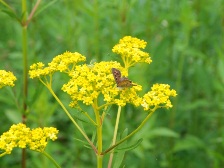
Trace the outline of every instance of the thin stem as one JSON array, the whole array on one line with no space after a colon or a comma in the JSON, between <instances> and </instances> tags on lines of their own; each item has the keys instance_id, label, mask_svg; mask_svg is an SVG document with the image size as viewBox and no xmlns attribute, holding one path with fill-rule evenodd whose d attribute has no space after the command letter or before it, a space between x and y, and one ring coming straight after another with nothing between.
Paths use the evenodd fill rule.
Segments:
<instances>
[{"instance_id":1,"label":"thin stem","mask_svg":"<svg viewBox=\"0 0 224 168\"><path fill-rule=\"evenodd\" d=\"M120 107L119 105L118 110L116 121L114 132L113 140L112 141L112 145L114 145L116 141L118 128L119 123L120 119L121 109L121 105ZM108 168L111 168L113 158L114 152L112 151L110 155L109 163L108 164Z\"/></svg>"},{"instance_id":2,"label":"thin stem","mask_svg":"<svg viewBox=\"0 0 224 168\"><path fill-rule=\"evenodd\" d=\"M7 152L3 152L5 153L0 154L0 158L1 157L7 154Z\"/></svg>"},{"instance_id":3,"label":"thin stem","mask_svg":"<svg viewBox=\"0 0 224 168\"><path fill-rule=\"evenodd\" d=\"M26 23L27 26L33 17L34 15L34 14L36 11L41 1L42 0L38 0L32 10L30 14Z\"/></svg>"},{"instance_id":4,"label":"thin stem","mask_svg":"<svg viewBox=\"0 0 224 168\"><path fill-rule=\"evenodd\" d=\"M101 119L103 123L106 113L105 111L107 108L106 106L101 116Z\"/></svg>"},{"instance_id":5,"label":"thin stem","mask_svg":"<svg viewBox=\"0 0 224 168\"><path fill-rule=\"evenodd\" d=\"M88 113L83 110L80 106L76 106L76 110L77 109L85 115L90 121L93 125L97 126L96 122L90 117ZM76 116L79 120L83 121L83 120Z\"/></svg>"},{"instance_id":6,"label":"thin stem","mask_svg":"<svg viewBox=\"0 0 224 168\"><path fill-rule=\"evenodd\" d=\"M49 90L53 96L60 105L69 118L80 132L88 142L95 152L96 154L98 153L96 148L92 142L85 133L79 126L70 114L63 104L57 96L52 89L50 85L46 85L45 83L45 85Z\"/></svg>"},{"instance_id":7,"label":"thin stem","mask_svg":"<svg viewBox=\"0 0 224 168\"><path fill-rule=\"evenodd\" d=\"M126 61L124 56L121 56L122 60L124 64L125 69L126 67Z\"/></svg>"},{"instance_id":8,"label":"thin stem","mask_svg":"<svg viewBox=\"0 0 224 168\"><path fill-rule=\"evenodd\" d=\"M113 102L109 103L107 103L102 105L98 107L98 110L100 110L105 107L111 105L116 104Z\"/></svg>"},{"instance_id":9,"label":"thin stem","mask_svg":"<svg viewBox=\"0 0 224 168\"><path fill-rule=\"evenodd\" d=\"M27 108L28 84L28 71L27 54L27 27L22 25L22 42L23 60L23 108L22 121L25 125L26 122L27 116ZM26 0L22 0L22 13L24 14L22 20L22 22L25 22L27 18L27 14L26 16L27 11L27 7ZM22 168L26 168L26 148L22 149Z\"/></svg>"},{"instance_id":10,"label":"thin stem","mask_svg":"<svg viewBox=\"0 0 224 168\"><path fill-rule=\"evenodd\" d=\"M50 160L51 160L54 165L56 166L54 167L61 168L58 164L49 154L44 151L45 152L40 152L43 154Z\"/></svg>"},{"instance_id":11,"label":"thin stem","mask_svg":"<svg viewBox=\"0 0 224 168\"><path fill-rule=\"evenodd\" d=\"M90 121L93 125L97 126L97 124L88 114L88 113L83 111L83 113Z\"/></svg>"},{"instance_id":12,"label":"thin stem","mask_svg":"<svg viewBox=\"0 0 224 168\"><path fill-rule=\"evenodd\" d=\"M100 53L98 52L100 52L99 48L100 50L99 40L100 42L99 37L100 37L99 32L99 24L100 26L99 21L99 4L98 0L94 0L93 2L94 12L93 19L94 17L94 30L95 34L94 39L94 43L95 49L94 47L96 57L99 62L100 58Z\"/></svg>"},{"instance_id":13,"label":"thin stem","mask_svg":"<svg viewBox=\"0 0 224 168\"><path fill-rule=\"evenodd\" d=\"M97 146L98 150L97 157L97 168L102 168L102 165L103 155L101 155L102 149L102 122L101 117L99 113L97 102L97 99L95 99L93 105L92 105L93 107L96 119L97 127Z\"/></svg>"},{"instance_id":14,"label":"thin stem","mask_svg":"<svg viewBox=\"0 0 224 168\"><path fill-rule=\"evenodd\" d=\"M22 30L23 35L23 39L22 43L23 47L23 123L27 122L26 121L26 113L25 115L27 108L27 103L26 99L27 101L28 91L28 71L27 54L27 28L25 27L23 27L23 32Z\"/></svg>"},{"instance_id":15,"label":"thin stem","mask_svg":"<svg viewBox=\"0 0 224 168\"><path fill-rule=\"evenodd\" d=\"M154 107L151 111L143 121L134 131L124 138L122 139L114 145L109 148L105 151L101 153L103 155L109 152L122 143L128 139L136 133L144 126L147 121L152 115L158 107Z\"/></svg>"},{"instance_id":16,"label":"thin stem","mask_svg":"<svg viewBox=\"0 0 224 168\"><path fill-rule=\"evenodd\" d=\"M10 87L6 87L6 88L10 94L10 96L11 96L13 100L15 105L19 111L21 110L20 105L17 98L14 90Z\"/></svg>"}]
</instances>

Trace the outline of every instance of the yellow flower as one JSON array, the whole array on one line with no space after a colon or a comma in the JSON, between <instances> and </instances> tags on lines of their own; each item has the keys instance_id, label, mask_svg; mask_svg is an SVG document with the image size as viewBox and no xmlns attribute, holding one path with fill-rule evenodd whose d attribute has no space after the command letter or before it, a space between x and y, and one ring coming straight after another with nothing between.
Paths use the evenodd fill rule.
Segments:
<instances>
[{"instance_id":1,"label":"yellow flower","mask_svg":"<svg viewBox=\"0 0 224 168\"><path fill-rule=\"evenodd\" d=\"M171 102L169 98L172 96L175 97L177 95L175 90L170 90L170 86L167 84L154 84L151 89L151 91L150 91L143 96L142 104L141 104L144 109L145 110L149 110L155 107L160 107L171 108L172 106Z\"/></svg>"},{"instance_id":2,"label":"yellow flower","mask_svg":"<svg viewBox=\"0 0 224 168\"><path fill-rule=\"evenodd\" d=\"M81 62L86 60L86 58L80 54L76 52L74 53L68 52L66 52L62 54L57 56L49 63L47 67L41 62L34 64L30 66L30 70L29 72L30 78L38 78L42 76L52 75L53 73L57 71L69 73L75 66L78 62Z\"/></svg>"},{"instance_id":3,"label":"yellow flower","mask_svg":"<svg viewBox=\"0 0 224 168\"><path fill-rule=\"evenodd\" d=\"M115 45L112 50L113 52L118 54L122 56L121 57L125 65L125 68L129 68L129 67L134 65L135 64L140 62L144 62L149 64L152 62L151 58L150 58L148 53L145 52L140 50L145 48L147 43L143 40L129 36L125 36L124 38L120 39L119 44Z\"/></svg>"},{"instance_id":4,"label":"yellow flower","mask_svg":"<svg viewBox=\"0 0 224 168\"><path fill-rule=\"evenodd\" d=\"M37 151L42 152L44 151L47 144L48 139L54 140L53 141L57 139L58 130L56 128L50 127L45 127L42 129L43 128L38 128L34 129L30 132L31 134L31 140L29 144L28 145L31 150L33 150Z\"/></svg>"},{"instance_id":5,"label":"yellow flower","mask_svg":"<svg viewBox=\"0 0 224 168\"><path fill-rule=\"evenodd\" d=\"M24 148L28 147L32 150L38 151L40 152L44 151L45 148L47 144L47 140L50 139L54 140L57 139L58 130L56 128L50 127L38 128L31 130L27 127L26 126L25 124L19 123L20 124L12 125L8 132L3 133L0 137L0 149L4 151L0 156L2 156L6 154L10 154L14 147Z\"/></svg>"},{"instance_id":6,"label":"yellow flower","mask_svg":"<svg viewBox=\"0 0 224 168\"><path fill-rule=\"evenodd\" d=\"M86 60L86 58L84 56L77 52L72 53L67 51L67 52L64 53L53 58L52 62L48 64L49 67L54 68L58 71L63 72L68 72L73 69L75 65L79 62L87 61Z\"/></svg>"},{"instance_id":7,"label":"yellow flower","mask_svg":"<svg viewBox=\"0 0 224 168\"><path fill-rule=\"evenodd\" d=\"M89 66L85 64L76 66L73 72L69 74L71 78L67 84L63 85L62 90L70 95L72 101L70 104L71 107L75 107L79 101L80 101L87 105L92 105L98 98L101 94L105 103L116 104L123 106L127 103L131 103L135 105L140 105L140 99L136 92L141 90L141 86L134 86L130 88L124 88L121 90L117 88L112 72L111 73L112 68L122 69L118 62L107 62L101 61L103 62L92 64L94 65Z\"/></svg>"},{"instance_id":8,"label":"yellow flower","mask_svg":"<svg viewBox=\"0 0 224 168\"><path fill-rule=\"evenodd\" d=\"M25 148L27 143L29 143L30 140L28 134L29 136L30 129L28 128L23 124L18 124L16 125L12 125L9 131L4 133L0 136L0 149L4 150L6 154L10 154L13 149L14 148L16 147Z\"/></svg>"},{"instance_id":9,"label":"yellow flower","mask_svg":"<svg viewBox=\"0 0 224 168\"><path fill-rule=\"evenodd\" d=\"M36 63L30 66L30 68L29 72L30 78L38 78L42 76L46 76L55 72L57 70L53 69L49 68L51 67L43 67L46 65L41 62L38 63Z\"/></svg>"},{"instance_id":10,"label":"yellow flower","mask_svg":"<svg viewBox=\"0 0 224 168\"><path fill-rule=\"evenodd\" d=\"M5 86L9 86L13 87L14 85L14 81L16 81L17 80L15 76L14 76L12 72L8 71L10 72L8 72L4 70L0 70L0 88L4 87Z\"/></svg>"},{"instance_id":11,"label":"yellow flower","mask_svg":"<svg viewBox=\"0 0 224 168\"><path fill-rule=\"evenodd\" d=\"M57 56L49 63L47 67L41 62L36 64L31 65L29 73L31 78L43 76L50 75L57 71L64 72L69 75L70 79L67 83L63 85L62 90L68 94L71 98L70 107L77 107L79 102L97 107L104 107L108 105L115 104L122 106L124 106L128 103L134 104L136 106L143 106L144 110L148 110L154 107L164 107L168 108L173 107L169 99L170 96L175 96L176 92L169 89L169 85L159 84L153 86L151 91L147 93L142 97L138 96L138 92L142 90L142 86L137 84L133 81L134 86L128 87L118 88L111 71L113 67L121 71L122 77L127 77L129 68L135 64L142 62L151 63L152 61L148 53L142 51L146 46L146 42L143 40L129 36L126 36L120 40L118 44L113 47L112 51L120 55L124 63L124 68L117 62L112 61L108 62L103 61L101 62L88 65L88 64L77 65L78 61L79 62L85 61L86 58L80 54L76 52L75 53L67 52ZM46 84L42 79L40 79L42 83ZM52 84L51 79L48 84ZM47 87L50 85L46 85Z\"/></svg>"}]
</instances>

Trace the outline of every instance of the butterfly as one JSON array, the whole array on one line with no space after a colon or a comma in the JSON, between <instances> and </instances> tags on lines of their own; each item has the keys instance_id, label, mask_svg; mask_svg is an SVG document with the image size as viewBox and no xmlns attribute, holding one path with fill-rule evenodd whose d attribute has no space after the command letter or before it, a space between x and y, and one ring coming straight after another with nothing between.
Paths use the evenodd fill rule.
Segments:
<instances>
[{"instance_id":1,"label":"butterfly","mask_svg":"<svg viewBox=\"0 0 224 168\"><path fill-rule=\"evenodd\" d=\"M118 69L114 68L112 68L112 73L114 77L115 81L117 85L117 87L125 87L135 86L137 85L131 83L133 82L131 81L126 77L121 77L121 73Z\"/></svg>"}]
</instances>

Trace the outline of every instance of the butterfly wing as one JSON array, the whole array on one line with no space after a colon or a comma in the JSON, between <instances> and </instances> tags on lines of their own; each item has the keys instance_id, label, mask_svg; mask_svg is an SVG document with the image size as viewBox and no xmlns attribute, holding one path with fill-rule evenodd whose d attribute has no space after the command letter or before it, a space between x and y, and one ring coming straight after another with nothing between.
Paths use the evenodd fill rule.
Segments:
<instances>
[{"instance_id":1,"label":"butterfly wing","mask_svg":"<svg viewBox=\"0 0 224 168\"><path fill-rule=\"evenodd\" d=\"M126 77L121 77L121 73L118 69L114 68L112 68L112 73L116 82L118 88L119 87L124 87L137 86L131 83L133 82L131 81Z\"/></svg>"},{"instance_id":2,"label":"butterfly wing","mask_svg":"<svg viewBox=\"0 0 224 168\"><path fill-rule=\"evenodd\" d=\"M116 83L118 84L120 80L121 76L121 72L117 69L116 68L112 68L112 73L114 77Z\"/></svg>"},{"instance_id":3,"label":"butterfly wing","mask_svg":"<svg viewBox=\"0 0 224 168\"><path fill-rule=\"evenodd\" d=\"M132 83L132 81L125 77L122 77L120 80L119 84L116 85L119 87L126 87L137 86L137 85Z\"/></svg>"},{"instance_id":4,"label":"butterfly wing","mask_svg":"<svg viewBox=\"0 0 224 168\"><path fill-rule=\"evenodd\" d=\"M118 84L116 85L119 87L128 87L132 86L132 81L131 81L127 78L126 77L122 77L121 79L120 77L120 80Z\"/></svg>"}]
</instances>

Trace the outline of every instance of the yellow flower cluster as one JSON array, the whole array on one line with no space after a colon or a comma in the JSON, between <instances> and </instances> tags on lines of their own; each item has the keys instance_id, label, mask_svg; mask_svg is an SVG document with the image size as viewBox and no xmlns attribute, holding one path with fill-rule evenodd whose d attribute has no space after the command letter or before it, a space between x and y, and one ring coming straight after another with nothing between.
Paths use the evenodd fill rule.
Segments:
<instances>
[{"instance_id":1,"label":"yellow flower cluster","mask_svg":"<svg viewBox=\"0 0 224 168\"><path fill-rule=\"evenodd\" d=\"M175 90L170 90L170 86L167 84L155 84L151 87L151 91L150 91L143 96L143 100L142 105L144 109L145 110L149 110L155 107L159 108L160 107L171 108L172 106L172 105L169 98L172 96L175 97L177 95Z\"/></svg>"},{"instance_id":2,"label":"yellow flower cluster","mask_svg":"<svg viewBox=\"0 0 224 168\"><path fill-rule=\"evenodd\" d=\"M136 63L140 62L144 62L149 64L152 62L151 58L150 58L148 53L144 52L141 50L139 49L143 49L145 48L147 43L143 40L129 36L125 36L124 38L120 39L119 43L113 47L112 51L115 53L120 54L124 63L127 67L133 66Z\"/></svg>"},{"instance_id":3,"label":"yellow flower cluster","mask_svg":"<svg viewBox=\"0 0 224 168\"><path fill-rule=\"evenodd\" d=\"M0 88L4 87L5 86L14 86L14 82L16 79L16 78L13 74L13 73L9 71L10 72L8 72L4 70L0 70Z\"/></svg>"},{"instance_id":4,"label":"yellow flower cluster","mask_svg":"<svg viewBox=\"0 0 224 168\"><path fill-rule=\"evenodd\" d=\"M52 74L57 71L69 73L75 66L78 62L81 62L86 60L86 58L80 54L76 52L74 53L68 52L66 52L62 54L57 56L49 63L47 67L41 62L34 64L30 66L30 70L29 72L30 78L38 78L41 76L51 75Z\"/></svg>"},{"instance_id":5,"label":"yellow flower cluster","mask_svg":"<svg viewBox=\"0 0 224 168\"><path fill-rule=\"evenodd\" d=\"M97 102L98 97L103 95L103 100L108 103L113 104L117 104L123 106L127 103L132 103L135 105L141 104L141 101L138 96L136 92L141 90L141 86L135 86L131 88L124 88L121 90L117 88L112 72L111 73L112 68L116 68L121 69L120 63L116 62L103 62L103 61L99 63L95 63L91 66L85 64L76 66L73 72L69 74L71 78L67 84L63 85L62 90L70 95L72 99L72 101L70 104L71 107L75 107L78 101L82 101L85 105L92 105L96 100Z\"/></svg>"},{"instance_id":6,"label":"yellow flower cluster","mask_svg":"<svg viewBox=\"0 0 224 168\"><path fill-rule=\"evenodd\" d=\"M43 152L47 144L48 139L55 140L57 139L58 130L56 128L52 127L48 127L32 129L32 130L24 125L26 124L18 123L20 124L12 125L10 129L10 130L4 133L0 136L0 149L4 151L4 153L0 154L0 156L2 156L6 154L10 154L14 147L24 148L28 147L32 150L36 151Z\"/></svg>"},{"instance_id":7,"label":"yellow flower cluster","mask_svg":"<svg viewBox=\"0 0 224 168\"><path fill-rule=\"evenodd\" d=\"M130 36L126 36L120 40L118 44L113 47L113 52L121 55L123 61L125 66L123 67L117 62L109 61L111 62L102 62L91 64L90 65L86 64L77 65L78 62L82 62L86 60L86 58L80 54L76 52L75 53L67 52L57 56L44 68L44 64L40 62L36 64L31 65L29 73L31 78L39 77L41 76L52 75L56 71L65 72L70 76L70 80L65 84L63 85L62 90L67 93L71 97L72 101L70 103L70 107L77 107L78 102L81 102L86 105L96 105L100 104L99 107L104 107L111 104L116 104L120 106L125 106L128 102L137 106L143 105L144 110L149 110L155 107L164 107L168 108L172 107L171 103L169 99L170 96L176 96L176 92L169 89L169 85L157 84L152 87L152 91L148 92L142 97L138 96L137 92L142 91L142 86L138 85L133 82L134 85L130 87L117 88L117 85L112 73L112 68L115 68L121 71L121 75L127 77L129 67L134 65L135 63L142 62L151 63L151 59L148 53L142 51L139 49L144 49L146 46L146 42L142 40Z\"/></svg>"}]
</instances>

